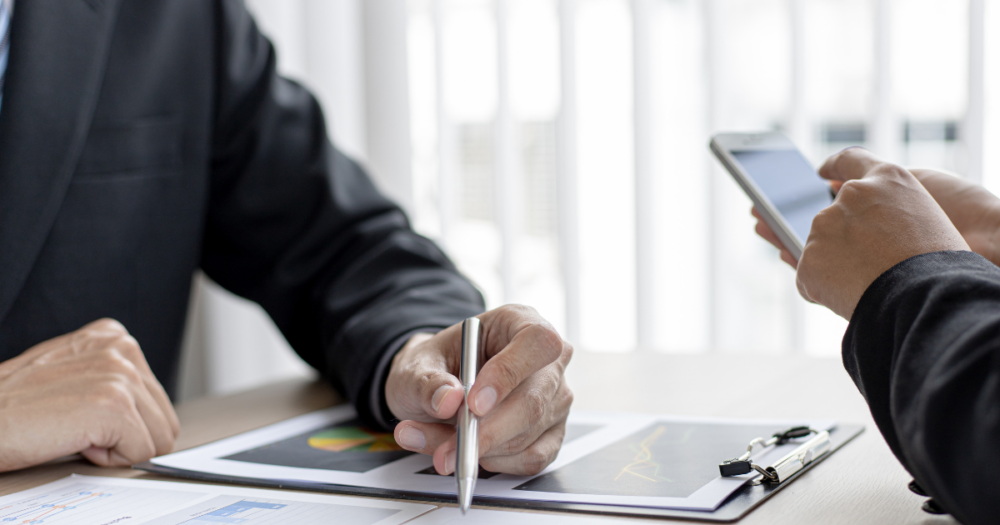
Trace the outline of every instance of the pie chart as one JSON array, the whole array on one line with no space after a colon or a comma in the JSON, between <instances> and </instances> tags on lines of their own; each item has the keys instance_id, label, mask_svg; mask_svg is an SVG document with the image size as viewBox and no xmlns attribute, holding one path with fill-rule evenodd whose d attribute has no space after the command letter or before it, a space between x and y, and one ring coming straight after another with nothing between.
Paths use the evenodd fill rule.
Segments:
<instances>
[{"instance_id":1,"label":"pie chart","mask_svg":"<svg viewBox=\"0 0 1000 525\"><path fill-rule=\"evenodd\" d=\"M330 452L390 452L404 450L395 442L392 433L376 432L363 427L355 426L345 426L325 430L310 436L308 440L309 447Z\"/></svg>"}]
</instances>

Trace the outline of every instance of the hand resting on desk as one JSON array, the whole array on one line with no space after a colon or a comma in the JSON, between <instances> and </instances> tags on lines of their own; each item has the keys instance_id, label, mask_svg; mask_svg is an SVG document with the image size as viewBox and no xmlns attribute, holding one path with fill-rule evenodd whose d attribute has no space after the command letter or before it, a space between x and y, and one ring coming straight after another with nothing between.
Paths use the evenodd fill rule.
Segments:
<instances>
[{"instance_id":1,"label":"hand resting on desk","mask_svg":"<svg viewBox=\"0 0 1000 525\"><path fill-rule=\"evenodd\" d=\"M572 356L572 347L533 309L521 306L505 306L479 315L486 359L470 392L470 409L480 417L479 435L480 465L489 471L523 475L537 474L555 459L563 440L572 394L564 379L564 371ZM462 402L464 390L458 378L460 361L461 327L459 323L435 335L421 334L414 336L394 358L386 384L386 398L390 409L401 422L395 429L395 441L408 450L433 455L436 471L447 476L455 471L456 437L454 419Z\"/></svg>"},{"instance_id":2,"label":"hand resting on desk","mask_svg":"<svg viewBox=\"0 0 1000 525\"><path fill-rule=\"evenodd\" d=\"M138 344L119 322L105 319L90 324L74 332L39 344L21 355L0 364L0 436L4 437L0 451L0 471L10 471L35 465L63 456L80 453L94 463L103 466L127 466L171 451L180 428L178 420L167 395L152 373Z\"/></svg>"}]
</instances>

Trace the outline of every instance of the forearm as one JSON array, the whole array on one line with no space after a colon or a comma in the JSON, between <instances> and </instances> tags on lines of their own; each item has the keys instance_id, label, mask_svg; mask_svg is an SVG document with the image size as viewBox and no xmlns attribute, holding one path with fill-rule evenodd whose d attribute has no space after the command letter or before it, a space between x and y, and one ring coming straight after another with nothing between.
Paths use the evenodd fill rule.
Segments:
<instances>
[{"instance_id":1,"label":"forearm","mask_svg":"<svg viewBox=\"0 0 1000 525\"><path fill-rule=\"evenodd\" d=\"M1000 268L969 252L940 252L915 257L897 265L878 278L866 292L855 312L843 343L844 364L872 409L873 417L896 456L933 497L965 523L988 523L1000 512L1000 492L993 477L1000 467L997 451L1000 440L1000 416L995 416L1000 398Z\"/></svg>"}]
</instances>

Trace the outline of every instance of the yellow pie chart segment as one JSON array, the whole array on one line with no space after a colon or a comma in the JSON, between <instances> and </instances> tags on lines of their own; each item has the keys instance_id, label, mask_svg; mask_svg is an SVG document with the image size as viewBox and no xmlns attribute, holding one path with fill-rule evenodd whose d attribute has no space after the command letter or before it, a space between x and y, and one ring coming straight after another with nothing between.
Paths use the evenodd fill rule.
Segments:
<instances>
[{"instance_id":1,"label":"yellow pie chart segment","mask_svg":"<svg viewBox=\"0 0 1000 525\"><path fill-rule=\"evenodd\" d=\"M308 443L310 447L331 452L390 452L404 450L395 443L393 434L372 431L362 427L346 426L322 431L310 437Z\"/></svg>"}]
</instances>

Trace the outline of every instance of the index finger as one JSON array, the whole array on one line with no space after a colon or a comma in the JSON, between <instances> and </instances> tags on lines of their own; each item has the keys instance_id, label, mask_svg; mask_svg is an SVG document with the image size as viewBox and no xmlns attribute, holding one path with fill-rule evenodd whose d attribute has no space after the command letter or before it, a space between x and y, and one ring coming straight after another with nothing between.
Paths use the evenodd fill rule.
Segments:
<instances>
[{"instance_id":1,"label":"index finger","mask_svg":"<svg viewBox=\"0 0 1000 525\"><path fill-rule=\"evenodd\" d=\"M469 393L470 409L479 416L484 416L500 403L519 385L529 377L558 359L564 354L567 345L552 327L544 324L531 324L518 332L502 350L487 361L477 376L475 383Z\"/></svg>"},{"instance_id":2,"label":"index finger","mask_svg":"<svg viewBox=\"0 0 1000 525\"><path fill-rule=\"evenodd\" d=\"M844 181L861 178L878 165L883 164L882 160L866 149L858 146L854 146L843 150L827 159L818 171L822 178L835 181Z\"/></svg>"}]
</instances>

